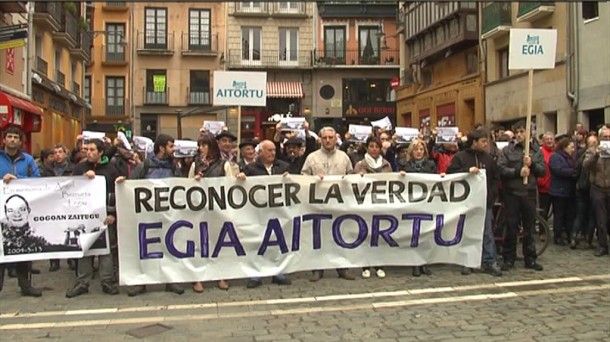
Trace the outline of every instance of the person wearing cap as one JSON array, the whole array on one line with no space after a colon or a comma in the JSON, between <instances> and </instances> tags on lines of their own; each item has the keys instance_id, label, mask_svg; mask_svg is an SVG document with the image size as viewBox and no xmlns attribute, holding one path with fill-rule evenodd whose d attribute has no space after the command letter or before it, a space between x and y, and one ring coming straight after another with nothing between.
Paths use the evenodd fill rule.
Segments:
<instances>
[{"instance_id":1,"label":"person wearing cap","mask_svg":"<svg viewBox=\"0 0 610 342\"><path fill-rule=\"evenodd\" d=\"M278 159L287 162L289 166L288 170L290 174L301 174L301 170L308 155L316 149L316 140L310 133L308 128L309 126L306 120L303 124L305 131L305 140L295 136L289 138L283 143L284 149L281 148L282 133L281 132L282 124L278 123L276 126L276 131L274 137L274 142L276 147L276 151L278 151ZM303 143L305 146L305 150L303 154L302 152Z\"/></svg>"},{"instance_id":2,"label":"person wearing cap","mask_svg":"<svg viewBox=\"0 0 610 342\"><path fill-rule=\"evenodd\" d=\"M545 175L546 170L542 154L537 144L530 144L529 155L525 155L525 140L527 136L525 129L525 121L520 121L512 127L516 134L516 143L504 147L498 158L498 166L503 187L503 192L507 223L507 229L503 247L503 260L502 271L507 271L513 267L516 260L517 234L519 224L522 223L524 232L523 243L523 253L526 268L542 271L544 267L536 262L537 254L533 236L536 218L537 198L537 186L536 179ZM524 178L528 180L524 185Z\"/></svg>"},{"instance_id":3,"label":"person wearing cap","mask_svg":"<svg viewBox=\"0 0 610 342\"><path fill-rule=\"evenodd\" d=\"M251 140L241 142L239 145L240 155L241 158L238 164L241 172L244 168L244 167L255 162L256 160L256 151L257 143Z\"/></svg>"}]
</instances>

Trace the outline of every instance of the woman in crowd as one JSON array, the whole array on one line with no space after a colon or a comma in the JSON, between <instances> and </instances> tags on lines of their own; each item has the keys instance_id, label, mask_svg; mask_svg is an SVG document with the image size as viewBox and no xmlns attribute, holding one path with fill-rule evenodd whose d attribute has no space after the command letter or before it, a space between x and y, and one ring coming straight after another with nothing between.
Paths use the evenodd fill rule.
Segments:
<instances>
[{"instance_id":1,"label":"woman in crowd","mask_svg":"<svg viewBox=\"0 0 610 342\"><path fill-rule=\"evenodd\" d=\"M354 168L354 172L361 175L375 173L387 173L392 172L392 168L389 162L381 156L382 143L380 139L374 136L370 136L365 143L366 152L363 160L357 162ZM362 273L362 277L366 279L370 278L371 274L371 267L364 267ZM386 275L382 267L375 267L377 278L384 278Z\"/></svg>"},{"instance_id":2,"label":"woman in crowd","mask_svg":"<svg viewBox=\"0 0 610 342\"><path fill-rule=\"evenodd\" d=\"M555 150L551 156L549 162L549 167L551 175L551 183L549 191L554 209L553 220L554 240L555 244L561 245L565 245L564 234L570 240L576 239L572 231L573 223L575 216L575 211L572 207L575 199L576 171L576 165L573 156L575 145L573 141L568 137L562 137L556 144Z\"/></svg>"},{"instance_id":3,"label":"woman in crowd","mask_svg":"<svg viewBox=\"0 0 610 342\"><path fill-rule=\"evenodd\" d=\"M398 171L408 173L436 173L436 163L428 157L428 150L426 144L423 140L415 139L411 143L407 151L407 159L406 163L400 165ZM418 277L423 273L427 275L431 275L431 272L426 265L413 267L412 274L413 276Z\"/></svg>"}]
</instances>

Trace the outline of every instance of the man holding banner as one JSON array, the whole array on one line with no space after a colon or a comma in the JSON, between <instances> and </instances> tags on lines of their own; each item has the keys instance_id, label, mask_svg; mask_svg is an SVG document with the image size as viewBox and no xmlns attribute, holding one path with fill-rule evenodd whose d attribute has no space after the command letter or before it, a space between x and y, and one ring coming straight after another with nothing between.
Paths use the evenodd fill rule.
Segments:
<instances>
[{"instance_id":1,"label":"man holding banner","mask_svg":"<svg viewBox=\"0 0 610 342\"><path fill-rule=\"evenodd\" d=\"M11 180L24 178L39 177L39 171L35 162L32 156L20 150L21 142L24 135L22 131L16 127L9 127L4 132L4 148L0 153L0 173L5 183L9 183ZM19 285L23 296L41 297L42 293L40 289L35 288L31 286L32 261L26 261L24 262L17 262L13 264L16 270ZM4 278L5 268L11 264L0 264L0 292L4 283ZM5 237L10 231L10 227L2 228L2 233ZM5 214L8 215L8 202L5 205ZM29 205L26 209L29 213ZM27 225L30 223L24 220Z\"/></svg>"},{"instance_id":2,"label":"man holding banner","mask_svg":"<svg viewBox=\"0 0 610 342\"><path fill-rule=\"evenodd\" d=\"M318 176L322 181L325 175L346 175L352 173L353 167L350 159L348 155L337 147L337 135L335 129L331 127L323 127L320 131L320 136L322 148L308 155L301 171L302 175L307 175ZM338 277L348 280L355 280L355 277L345 268L337 269ZM314 270L310 282L318 282L323 276L324 270Z\"/></svg>"}]
</instances>

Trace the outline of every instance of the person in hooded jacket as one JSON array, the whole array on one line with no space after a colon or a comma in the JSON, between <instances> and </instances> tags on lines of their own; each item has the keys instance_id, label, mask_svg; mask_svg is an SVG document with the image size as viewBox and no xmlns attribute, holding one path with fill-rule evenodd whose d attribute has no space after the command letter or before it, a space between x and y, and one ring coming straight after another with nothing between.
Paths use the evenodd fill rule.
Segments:
<instances>
[{"instance_id":1,"label":"person in hooded jacket","mask_svg":"<svg viewBox=\"0 0 610 342\"><path fill-rule=\"evenodd\" d=\"M551 175L551 179L549 191L551 198L554 212L553 219L554 243L560 245L565 245L564 236L568 238L570 243L576 239L576 232L572 232L573 223L575 218L576 211L571 207L575 199L576 171L576 167L573 155L575 148L575 143L567 136L560 139L556 144L555 151L551 156L549 160L549 168Z\"/></svg>"},{"instance_id":2,"label":"person in hooded jacket","mask_svg":"<svg viewBox=\"0 0 610 342\"><path fill-rule=\"evenodd\" d=\"M493 207L496 201L498 194L498 188L499 176L494 159L489 153L489 133L486 129L482 128L469 133L466 148L455 155L447 169L448 174L454 173L467 172L475 175L479 174L481 170L485 170L487 194L486 203L486 211L484 224L483 237L482 270L494 276L501 276L502 273L498 264L496 252L495 239L492 228L493 212ZM465 267L461 273L465 275L471 273L471 269Z\"/></svg>"}]
</instances>

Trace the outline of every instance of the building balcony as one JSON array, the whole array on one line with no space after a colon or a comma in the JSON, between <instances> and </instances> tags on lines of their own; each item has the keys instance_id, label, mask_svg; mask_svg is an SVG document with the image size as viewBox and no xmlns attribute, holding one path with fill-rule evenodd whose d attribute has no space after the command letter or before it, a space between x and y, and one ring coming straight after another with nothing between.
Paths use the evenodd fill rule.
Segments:
<instances>
[{"instance_id":1,"label":"building balcony","mask_svg":"<svg viewBox=\"0 0 610 342\"><path fill-rule=\"evenodd\" d=\"M79 42L75 48L70 49L70 53L74 56L83 60L87 61L91 60L91 52L92 44L91 35L89 32L79 29L77 34Z\"/></svg>"},{"instance_id":2,"label":"building balcony","mask_svg":"<svg viewBox=\"0 0 610 342\"><path fill-rule=\"evenodd\" d=\"M308 4L304 2L274 2L273 5L273 16L276 17L304 18L307 18L306 5Z\"/></svg>"},{"instance_id":3,"label":"building balcony","mask_svg":"<svg viewBox=\"0 0 610 342\"><path fill-rule=\"evenodd\" d=\"M209 90L207 91L192 90L188 87L187 86L186 91L188 95L187 101L188 105L207 105L211 103L210 98L210 94Z\"/></svg>"},{"instance_id":4,"label":"building balcony","mask_svg":"<svg viewBox=\"0 0 610 342\"><path fill-rule=\"evenodd\" d=\"M65 88L65 76L61 71L57 70L56 69L55 75L55 79L56 83L60 85Z\"/></svg>"},{"instance_id":5,"label":"building balcony","mask_svg":"<svg viewBox=\"0 0 610 342\"><path fill-rule=\"evenodd\" d=\"M35 63L35 70L39 73L43 75L48 77L48 64L42 57L38 56L36 56Z\"/></svg>"},{"instance_id":6,"label":"building balcony","mask_svg":"<svg viewBox=\"0 0 610 342\"><path fill-rule=\"evenodd\" d=\"M208 36L201 36L195 33L182 32L181 47L181 52L183 56L206 56L215 57L219 54L218 43L218 34L212 34Z\"/></svg>"},{"instance_id":7,"label":"building balcony","mask_svg":"<svg viewBox=\"0 0 610 342\"><path fill-rule=\"evenodd\" d=\"M111 66L125 66L129 64L127 50L125 45L121 45L115 44L111 45L103 44L102 47L102 65Z\"/></svg>"},{"instance_id":8,"label":"building balcony","mask_svg":"<svg viewBox=\"0 0 610 342\"><path fill-rule=\"evenodd\" d=\"M101 98L93 99L91 105L91 112L90 116L98 117L108 117L123 118L129 116L128 112L129 108L129 99L121 97L113 97L109 98Z\"/></svg>"},{"instance_id":9,"label":"building balcony","mask_svg":"<svg viewBox=\"0 0 610 342\"><path fill-rule=\"evenodd\" d=\"M137 31L137 53L140 55L165 55L170 56L174 54L174 32L169 33L165 32L151 31L145 31L143 32Z\"/></svg>"},{"instance_id":10,"label":"building balcony","mask_svg":"<svg viewBox=\"0 0 610 342\"><path fill-rule=\"evenodd\" d=\"M77 38L79 28L78 27L77 20L74 15L67 11L62 11L61 20L61 26L59 30L53 32L53 38L56 42L65 46L70 49L75 48L79 41Z\"/></svg>"},{"instance_id":11,"label":"building balcony","mask_svg":"<svg viewBox=\"0 0 610 342\"><path fill-rule=\"evenodd\" d=\"M482 28L481 31L483 39L492 39L509 34L510 29L512 25L511 6L511 2L493 2L483 8Z\"/></svg>"},{"instance_id":12,"label":"building balcony","mask_svg":"<svg viewBox=\"0 0 610 342\"><path fill-rule=\"evenodd\" d=\"M477 3L468 1L454 1L450 2L407 2L405 18L405 36L407 41L421 34L424 34L437 26L450 21L454 18L461 15L471 15L475 23L478 22L477 17L478 14Z\"/></svg>"},{"instance_id":13,"label":"building balcony","mask_svg":"<svg viewBox=\"0 0 610 342\"><path fill-rule=\"evenodd\" d=\"M147 89L147 87L143 87L143 91L144 103L146 105L168 105L169 103L168 98L169 100L169 88L166 88L164 92L156 92L150 89Z\"/></svg>"},{"instance_id":14,"label":"building balcony","mask_svg":"<svg viewBox=\"0 0 610 342\"><path fill-rule=\"evenodd\" d=\"M251 51L244 51L240 49L229 50L229 68L312 68L312 57L310 51L291 51L288 55L285 51L271 50L265 50L259 51L255 50Z\"/></svg>"},{"instance_id":15,"label":"building balcony","mask_svg":"<svg viewBox=\"0 0 610 342\"><path fill-rule=\"evenodd\" d=\"M27 1L10 1L8 2L0 2L0 12L7 13L27 13L26 5Z\"/></svg>"},{"instance_id":16,"label":"building balcony","mask_svg":"<svg viewBox=\"0 0 610 342\"><path fill-rule=\"evenodd\" d=\"M269 7L269 3L263 2L234 2L234 9L233 16L265 17L270 15Z\"/></svg>"},{"instance_id":17,"label":"building balcony","mask_svg":"<svg viewBox=\"0 0 610 342\"><path fill-rule=\"evenodd\" d=\"M121 12L128 11L129 8L126 1L107 1L102 4L102 10L107 11Z\"/></svg>"},{"instance_id":18,"label":"building balcony","mask_svg":"<svg viewBox=\"0 0 610 342\"><path fill-rule=\"evenodd\" d=\"M33 16L33 20L34 24L39 25L45 28L50 32L57 31L61 30L61 25L62 7L63 3L59 2L35 2L35 12Z\"/></svg>"},{"instance_id":19,"label":"building balcony","mask_svg":"<svg viewBox=\"0 0 610 342\"><path fill-rule=\"evenodd\" d=\"M72 82L72 92L77 95L80 96L81 96L80 91L80 85L76 82Z\"/></svg>"},{"instance_id":20,"label":"building balcony","mask_svg":"<svg viewBox=\"0 0 610 342\"><path fill-rule=\"evenodd\" d=\"M533 22L547 16L552 14L555 10L555 3L551 1L529 1L525 2L519 2L519 6L518 10L517 19L518 22Z\"/></svg>"},{"instance_id":21,"label":"building balcony","mask_svg":"<svg viewBox=\"0 0 610 342\"><path fill-rule=\"evenodd\" d=\"M392 3L387 1L370 1L366 2L362 1L317 1L317 6L320 17L325 18L390 18L394 18L398 8L396 2Z\"/></svg>"},{"instance_id":22,"label":"building balcony","mask_svg":"<svg viewBox=\"0 0 610 342\"><path fill-rule=\"evenodd\" d=\"M360 50L348 50L337 52L315 51L314 54L314 67L318 68L333 67L386 67L397 68L400 66L399 57L399 50L382 49L375 54L370 56L366 56Z\"/></svg>"}]
</instances>

